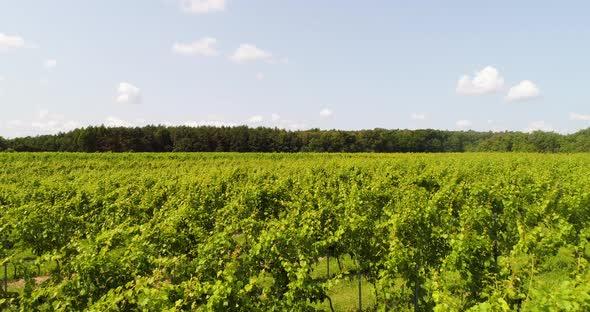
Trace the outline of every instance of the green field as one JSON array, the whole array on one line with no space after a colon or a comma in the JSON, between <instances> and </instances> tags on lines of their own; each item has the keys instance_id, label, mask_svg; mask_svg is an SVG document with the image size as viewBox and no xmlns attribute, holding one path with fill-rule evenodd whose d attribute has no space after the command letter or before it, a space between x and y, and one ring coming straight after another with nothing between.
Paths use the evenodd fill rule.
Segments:
<instances>
[{"instance_id":1,"label":"green field","mask_svg":"<svg viewBox=\"0 0 590 312\"><path fill-rule=\"evenodd\" d=\"M355 311L358 307L358 278L361 278L363 311L590 311L590 155L496 154L236 154L232 153L176 154L118 154L0 153L0 261L7 266L8 292L4 292L4 268L0 266L0 309L28 311L330 311L330 300L335 311Z\"/></svg>"}]
</instances>

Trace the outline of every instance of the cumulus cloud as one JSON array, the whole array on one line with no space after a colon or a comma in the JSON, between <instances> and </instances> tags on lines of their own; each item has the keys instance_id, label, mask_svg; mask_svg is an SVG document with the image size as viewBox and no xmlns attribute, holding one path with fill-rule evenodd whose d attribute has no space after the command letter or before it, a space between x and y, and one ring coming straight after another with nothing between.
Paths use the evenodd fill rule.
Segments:
<instances>
[{"instance_id":1,"label":"cumulus cloud","mask_svg":"<svg viewBox=\"0 0 590 312\"><path fill-rule=\"evenodd\" d=\"M293 130L302 130L308 128L306 124L301 122L286 118L285 118L277 113L273 113L268 117L261 115L257 115L253 116L246 121L249 125L257 124L269 127L275 127L280 129Z\"/></svg>"},{"instance_id":2,"label":"cumulus cloud","mask_svg":"<svg viewBox=\"0 0 590 312\"><path fill-rule=\"evenodd\" d=\"M108 127L133 127L134 125L133 123L124 120L114 116L108 116L105 121L104 125Z\"/></svg>"},{"instance_id":3,"label":"cumulus cloud","mask_svg":"<svg viewBox=\"0 0 590 312\"><path fill-rule=\"evenodd\" d=\"M25 40L22 37L14 35L15 36L8 35L1 33L0 34L0 51L5 50L11 50L16 49L25 48L26 46Z\"/></svg>"},{"instance_id":4,"label":"cumulus cloud","mask_svg":"<svg viewBox=\"0 0 590 312\"><path fill-rule=\"evenodd\" d=\"M285 118L277 113L271 113L269 119L261 115L257 115L253 116L246 121L250 124L261 124L265 126L276 127L280 129L293 130L302 130L308 128L306 124L301 122L286 118Z\"/></svg>"},{"instance_id":5,"label":"cumulus cloud","mask_svg":"<svg viewBox=\"0 0 590 312\"><path fill-rule=\"evenodd\" d=\"M326 118L329 117L333 116L334 113L333 110L326 108L324 109L322 109L319 113L320 117Z\"/></svg>"},{"instance_id":6,"label":"cumulus cloud","mask_svg":"<svg viewBox=\"0 0 590 312\"><path fill-rule=\"evenodd\" d=\"M33 121L31 125L33 129L40 130L41 132L52 133L69 131L82 126L77 121L49 120L45 121L40 121L34 122Z\"/></svg>"},{"instance_id":7,"label":"cumulus cloud","mask_svg":"<svg viewBox=\"0 0 590 312\"><path fill-rule=\"evenodd\" d=\"M124 104L140 104L142 99L141 94L141 90L137 87L130 83L126 82L121 82L118 87L118 94L116 100L117 103Z\"/></svg>"},{"instance_id":8,"label":"cumulus cloud","mask_svg":"<svg viewBox=\"0 0 590 312\"><path fill-rule=\"evenodd\" d=\"M254 45L250 44L241 44L234 53L230 56L230 60L236 63L241 63L259 61L270 61L274 58L271 53L258 48Z\"/></svg>"},{"instance_id":9,"label":"cumulus cloud","mask_svg":"<svg viewBox=\"0 0 590 312\"><path fill-rule=\"evenodd\" d=\"M57 65L57 60L53 59L49 59L45 61L44 65L46 69L50 70L56 67Z\"/></svg>"},{"instance_id":10,"label":"cumulus cloud","mask_svg":"<svg viewBox=\"0 0 590 312\"><path fill-rule=\"evenodd\" d=\"M211 114L206 116L206 119L198 120L173 121L167 121L159 123L168 126L179 126L177 125L192 127L210 126L217 127L231 127L239 125L238 124L225 120L222 116Z\"/></svg>"},{"instance_id":11,"label":"cumulus cloud","mask_svg":"<svg viewBox=\"0 0 590 312\"><path fill-rule=\"evenodd\" d=\"M175 43L172 48L173 52L181 55L198 56L216 56L218 53L216 48L217 40L214 38L206 37L191 43Z\"/></svg>"},{"instance_id":12,"label":"cumulus cloud","mask_svg":"<svg viewBox=\"0 0 590 312\"><path fill-rule=\"evenodd\" d=\"M52 113L47 110L40 110L35 117L28 121L22 120L12 120L5 123L4 127L10 130L17 136L45 134L56 134L54 133L69 131L81 127L80 123L76 121L66 119L64 115L60 114Z\"/></svg>"},{"instance_id":13,"label":"cumulus cloud","mask_svg":"<svg viewBox=\"0 0 590 312\"><path fill-rule=\"evenodd\" d=\"M13 129L23 127L26 123L21 120L11 120L7 122L6 121L5 127L9 129Z\"/></svg>"},{"instance_id":14,"label":"cumulus cloud","mask_svg":"<svg viewBox=\"0 0 590 312\"><path fill-rule=\"evenodd\" d=\"M487 120L487 122L489 129L490 130L494 132L499 132L508 131L509 129L504 123L503 121L493 120Z\"/></svg>"},{"instance_id":15,"label":"cumulus cloud","mask_svg":"<svg viewBox=\"0 0 590 312\"><path fill-rule=\"evenodd\" d=\"M539 97L541 94L540 89L532 82L528 80L524 80L515 86L510 89L506 97L506 101L518 101L532 99Z\"/></svg>"},{"instance_id":16,"label":"cumulus cloud","mask_svg":"<svg viewBox=\"0 0 590 312\"><path fill-rule=\"evenodd\" d=\"M276 125L277 128L289 130L301 130L306 129L308 128L306 124L292 120L286 119L281 119L274 122L278 123Z\"/></svg>"},{"instance_id":17,"label":"cumulus cloud","mask_svg":"<svg viewBox=\"0 0 590 312\"><path fill-rule=\"evenodd\" d=\"M412 120L425 120L426 118L427 117L423 114L416 113L412 113L410 117L411 117Z\"/></svg>"},{"instance_id":18,"label":"cumulus cloud","mask_svg":"<svg viewBox=\"0 0 590 312\"><path fill-rule=\"evenodd\" d=\"M571 112L569 116L570 116L570 120L581 121L590 121L590 114L583 114L575 113Z\"/></svg>"},{"instance_id":19,"label":"cumulus cloud","mask_svg":"<svg viewBox=\"0 0 590 312\"><path fill-rule=\"evenodd\" d=\"M463 129L472 127L473 123L469 120L459 120L456 122L456 126L459 128Z\"/></svg>"},{"instance_id":20,"label":"cumulus cloud","mask_svg":"<svg viewBox=\"0 0 590 312\"><path fill-rule=\"evenodd\" d=\"M181 6L183 10L187 12L200 14L207 13L220 12L225 10L226 5L224 0L181 0Z\"/></svg>"},{"instance_id":21,"label":"cumulus cloud","mask_svg":"<svg viewBox=\"0 0 590 312\"><path fill-rule=\"evenodd\" d=\"M41 109L43 110L39 110L38 115L39 118L42 119L47 118L49 115L50 114L48 110L47 110Z\"/></svg>"},{"instance_id":22,"label":"cumulus cloud","mask_svg":"<svg viewBox=\"0 0 590 312\"><path fill-rule=\"evenodd\" d=\"M538 121L531 122L525 130L527 132L539 131L552 132L556 130L549 124L542 120Z\"/></svg>"},{"instance_id":23,"label":"cumulus cloud","mask_svg":"<svg viewBox=\"0 0 590 312\"><path fill-rule=\"evenodd\" d=\"M221 120L201 120L199 121L186 121L181 123L181 125L192 127L210 126L215 127L233 127L238 125L234 123ZM163 123L166 125L172 126L177 124L171 123Z\"/></svg>"},{"instance_id":24,"label":"cumulus cloud","mask_svg":"<svg viewBox=\"0 0 590 312\"><path fill-rule=\"evenodd\" d=\"M284 126L282 128L290 130L303 130L308 128L308 126L307 125L303 123L291 122L286 122Z\"/></svg>"},{"instance_id":25,"label":"cumulus cloud","mask_svg":"<svg viewBox=\"0 0 590 312\"><path fill-rule=\"evenodd\" d=\"M478 72L476 72L473 78L467 75L462 76L457 83L456 90L457 94L464 95L480 95L500 91L504 85L504 78L502 77L497 69L491 66L488 66Z\"/></svg>"},{"instance_id":26,"label":"cumulus cloud","mask_svg":"<svg viewBox=\"0 0 590 312\"><path fill-rule=\"evenodd\" d=\"M249 123L260 123L264 121L264 117L260 115L257 115L250 117L248 120Z\"/></svg>"}]
</instances>

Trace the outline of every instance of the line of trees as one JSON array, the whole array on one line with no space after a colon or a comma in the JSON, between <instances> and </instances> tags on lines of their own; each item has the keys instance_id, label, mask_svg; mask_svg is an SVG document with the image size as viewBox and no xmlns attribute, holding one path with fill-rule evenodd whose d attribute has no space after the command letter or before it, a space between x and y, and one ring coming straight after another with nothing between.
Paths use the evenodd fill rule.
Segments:
<instances>
[{"instance_id":1,"label":"line of trees","mask_svg":"<svg viewBox=\"0 0 590 312\"><path fill-rule=\"evenodd\" d=\"M185 127L149 126L132 128L118 127L92 126L54 135L46 135L8 139L0 138L0 151L17 151L40 152L44 151L79 152L474 152L478 151L513 152L544 152L548 153L569 152L590 152L590 128L568 135L562 135L557 133L537 131L531 133L515 132L501 132L451 131L427 129L415 130L391 130L381 129L350 131L313 129L309 130L291 131L275 128L250 128L245 126L227 127Z\"/></svg>"}]
</instances>

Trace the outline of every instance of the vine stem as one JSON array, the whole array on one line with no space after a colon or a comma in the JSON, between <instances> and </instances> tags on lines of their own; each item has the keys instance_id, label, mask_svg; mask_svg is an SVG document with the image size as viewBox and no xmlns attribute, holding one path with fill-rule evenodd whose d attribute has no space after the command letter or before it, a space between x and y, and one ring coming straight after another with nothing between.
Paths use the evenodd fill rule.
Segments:
<instances>
[{"instance_id":1,"label":"vine stem","mask_svg":"<svg viewBox=\"0 0 590 312\"><path fill-rule=\"evenodd\" d=\"M329 302L330 307L331 311L332 312L334 312L335 311L333 306L332 299L326 294L325 296Z\"/></svg>"}]
</instances>

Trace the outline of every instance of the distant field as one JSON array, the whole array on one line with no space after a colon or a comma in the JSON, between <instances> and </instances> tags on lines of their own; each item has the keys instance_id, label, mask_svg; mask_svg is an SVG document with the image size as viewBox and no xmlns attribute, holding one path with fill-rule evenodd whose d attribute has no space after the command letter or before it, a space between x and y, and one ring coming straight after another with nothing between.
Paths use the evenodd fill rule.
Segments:
<instances>
[{"instance_id":1,"label":"distant field","mask_svg":"<svg viewBox=\"0 0 590 312\"><path fill-rule=\"evenodd\" d=\"M420 311L590 311L590 155L494 154L249 154L221 153L185 154L118 154L0 153L0 261L6 265L8 292L0 291L0 309L16 310L169 311L330 311L330 300L335 311L355 311L359 307L359 277L364 311ZM4 267L0 267L1 287L4 291Z\"/></svg>"}]
</instances>

